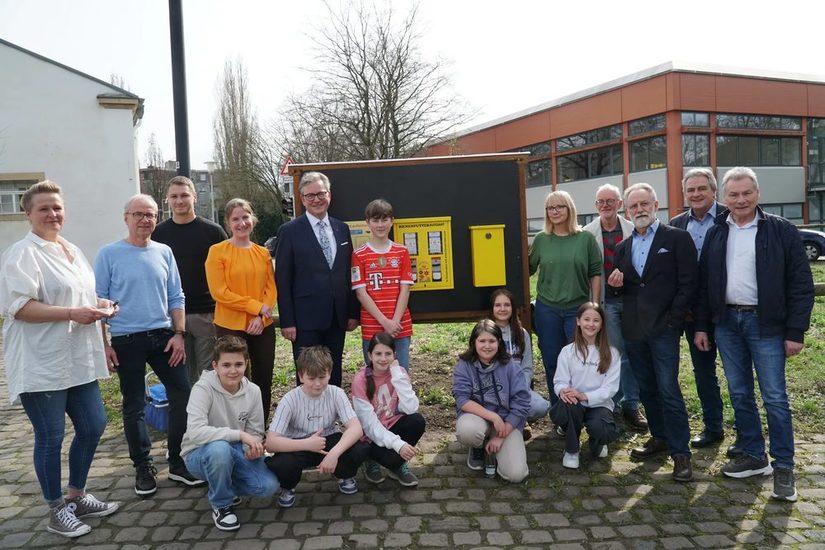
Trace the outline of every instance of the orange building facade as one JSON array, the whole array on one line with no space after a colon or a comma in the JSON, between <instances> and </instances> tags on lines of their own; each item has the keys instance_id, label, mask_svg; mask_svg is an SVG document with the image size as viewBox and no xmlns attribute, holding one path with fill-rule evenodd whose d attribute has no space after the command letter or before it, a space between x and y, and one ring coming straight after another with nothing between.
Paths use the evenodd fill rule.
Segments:
<instances>
[{"instance_id":1,"label":"orange building facade","mask_svg":"<svg viewBox=\"0 0 825 550\"><path fill-rule=\"evenodd\" d=\"M771 73L759 74L705 66L690 66L667 63L470 129L426 151L427 156L518 151L531 152L525 171L528 226L530 232L540 230L543 222L543 199L552 188L568 190L576 202L581 224L595 217L594 195L597 188L608 182L622 189L636 182L647 182L656 189L660 205L659 218L666 219L684 209L681 181L683 173L691 167L710 167L719 178L732 166L750 166L758 176L763 208L798 223L821 223L825 221L825 77Z\"/></svg>"}]
</instances>

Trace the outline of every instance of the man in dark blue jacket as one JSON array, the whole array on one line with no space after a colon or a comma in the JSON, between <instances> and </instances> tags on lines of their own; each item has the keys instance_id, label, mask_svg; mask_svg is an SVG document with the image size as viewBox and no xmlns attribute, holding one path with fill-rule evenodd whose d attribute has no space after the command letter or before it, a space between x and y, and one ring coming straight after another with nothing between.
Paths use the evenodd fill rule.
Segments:
<instances>
[{"instance_id":1,"label":"man in dark blue jacket","mask_svg":"<svg viewBox=\"0 0 825 550\"><path fill-rule=\"evenodd\" d=\"M773 498L795 502L797 495L794 480L794 442L790 408L786 391L785 360L803 350L803 334L809 327L814 298L812 276L798 230L784 218L765 213L758 207L759 189L756 174L750 168L736 167L728 171L723 178L723 197L728 210L721 213L707 234L701 258L699 301L696 308L695 346L703 350L709 349L708 332L713 324L735 414L735 422L744 452L721 468L724 475L736 478L773 474ZM768 462L760 418L754 394L753 371L755 371L767 415L772 464Z\"/></svg>"}]
</instances>

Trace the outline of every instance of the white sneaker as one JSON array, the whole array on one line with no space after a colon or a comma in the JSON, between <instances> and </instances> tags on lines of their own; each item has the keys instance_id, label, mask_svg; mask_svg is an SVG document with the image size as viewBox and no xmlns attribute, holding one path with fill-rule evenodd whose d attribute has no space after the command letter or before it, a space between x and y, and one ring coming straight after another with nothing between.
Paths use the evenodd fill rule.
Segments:
<instances>
[{"instance_id":1,"label":"white sneaker","mask_svg":"<svg viewBox=\"0 0 825 550\"><path fill-rule=\"evenodd\" d=\"M563 467L571 469L579 469L579 453L572 453L564 452L562 463Z\"/></svg>"},{"instance_id":2,"label":"white sneaker","mask_svg":"<svg viewBox=\"0 0 825 550\"><path fill-rule=\"evenodd\" d=\"M607 445L603 445L600 449L600 450L598 454L598 458L606 458L608 455L608 447Z\"/></svg>"}]
</instances>

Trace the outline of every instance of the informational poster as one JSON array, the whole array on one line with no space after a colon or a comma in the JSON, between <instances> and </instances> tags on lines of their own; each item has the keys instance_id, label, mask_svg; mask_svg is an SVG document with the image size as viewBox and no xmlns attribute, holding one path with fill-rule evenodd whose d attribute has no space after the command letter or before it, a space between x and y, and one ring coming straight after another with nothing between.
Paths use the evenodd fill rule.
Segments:
<instances>
[{"instance_id":1,"label":"informational poster","mask_svg":"<svg viewBox=\"0 0 825 550\"><path fill-rule=\"evenodd\" d=\"M393 226L395 240L406 247L410 255L415 283L411 290L416 291L454 289L451 236L451 217L428 217L426 218L414 218L396 219Z\"/></svg>"},{"instance_id":2,"label":"informational poster","mask_svg":"<svg viewBox=\"0 0 825 550\"><path fill-rule=\"evenodd\" d=\"M371 233L365 220L359 220L357 221L350 221L344 222L349 226L352 241L353 251L369 241Z\"/></svg>"}]
</instances>

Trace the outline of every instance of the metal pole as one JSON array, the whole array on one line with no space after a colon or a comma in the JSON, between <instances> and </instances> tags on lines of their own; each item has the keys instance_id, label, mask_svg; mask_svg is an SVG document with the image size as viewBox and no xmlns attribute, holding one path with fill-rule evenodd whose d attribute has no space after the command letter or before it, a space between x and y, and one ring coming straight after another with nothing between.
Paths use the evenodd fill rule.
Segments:
<instances>
[{"instance_id":1,"label":"metal pole","mask_svg":"<svg viewBox=\"0 0 825 550\"><path fill-rule=\"evenodd\" d=\"M183 19L181 0L169 0L169 12L170 36L173 88L176 153L178 164L177 174L189 177L190 171L187 101L185 70Z\"/></svg>"}]
</instances>

